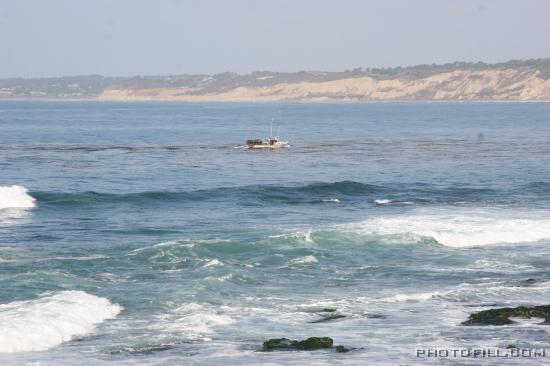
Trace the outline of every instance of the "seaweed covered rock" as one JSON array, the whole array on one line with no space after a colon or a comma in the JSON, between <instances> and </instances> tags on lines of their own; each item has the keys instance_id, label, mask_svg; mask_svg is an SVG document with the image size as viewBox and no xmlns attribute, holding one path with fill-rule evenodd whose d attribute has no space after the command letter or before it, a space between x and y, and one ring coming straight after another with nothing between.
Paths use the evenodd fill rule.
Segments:
<instances>
[{"instance_id":1,"label":"seaweed covered rock","mask_svg":"<svg viewBox=\"0 0 550 366\"><path fill-rule=\"evenodd\" d=\"M270 339L264 342L263 345L263 351L277 350L296 349L298 341L285 338L280 338L276 339Z\"/></svg>"},{"instance_id":2,"label":"seaweed covered rock","mask_svg":"<svg viewBox=\"0 0 550 366\"><path fill-rule=\"evenodd\" d=\"M292 340L285 338L269 339L263 343L263 351L282 350L311 350L326 349L333 348L333 339L329 337L311 337L307 339L300 341ZM338 352L345 352L347 351L338 350L338 347L342 347L342 349L346 349L342 346L338 346L336 350Z\"/></svg>"},{"instance_id":3,"label":"seaweed covered rock","mask_svg":"<svg viewBox=\"0 0 550 366\"><path fill-rule=\"evenodd\" d=\"M335 347L335 351L339 353L343 353L351 351L351 350L341 345L339 345Z\"/></svg>"},{"instance_id":4,"label":"seaweed covered rock","mask_svg":"<svg viewBox=\"0 0 550 366\"><path fill-rule=\"evenodd\" d=\"M297 349L304 350L311 350L325 348L331 348L333 345L333 339L328 337L320 337L322 338L315 337L311 337L307 339L302 341L299 341L297 345Z\"/></svg>"},{"instance_id":5,"label":"seaweed covered rock","mask_svg":"<svg viewBox=\"0 0 550 366\"><path fill-rule=\"evenodd\" d=\"M543 318L546 320L541 324L550 324L550 305L545 305L543 306L526 307L522 306L514 308L503 308L486 310L471 314L468 319L461 324L464 325L505 325L511 324L515 323L509 317L527 318Z\"/></svg>"}]
</instances>

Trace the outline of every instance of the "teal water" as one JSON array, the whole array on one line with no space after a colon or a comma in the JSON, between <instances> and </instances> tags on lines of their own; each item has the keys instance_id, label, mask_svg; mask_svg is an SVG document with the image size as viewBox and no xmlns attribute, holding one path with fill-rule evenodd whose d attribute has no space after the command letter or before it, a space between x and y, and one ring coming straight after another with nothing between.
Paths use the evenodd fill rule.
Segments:
<instances>
[{"instance_id":1,"label":"teal water","mask_svg":"<svg viewBox=\"0 0 550 366\"><path fill-rule=\"evenodd\" d=\"M549 327L530 322L502 327L467 327L459 325L471 312L498 306L550 304L550 103L237 104L0 102L0 365L216 365L269 364L478 364L475 359L416 359L416 347L547 347ZM343 354L327 351L303 352L259 352L263 340L278 337L301 339L311 336L329 336L354 351ZM292 147L275 151L248 151L241 146L247 138L266 137L271 119ZM344 318L320 323L324 308L332 308ZM518 364L519 360L483 359L485 365ZM545 364L547 359L522 359L520 364Z\"/></svg>"}]
</instances>

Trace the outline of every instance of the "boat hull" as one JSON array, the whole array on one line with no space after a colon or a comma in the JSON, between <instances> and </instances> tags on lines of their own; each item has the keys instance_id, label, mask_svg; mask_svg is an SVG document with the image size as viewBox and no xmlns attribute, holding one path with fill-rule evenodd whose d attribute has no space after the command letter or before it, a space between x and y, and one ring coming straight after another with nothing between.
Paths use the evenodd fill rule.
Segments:
<instances>
[{"instance_id":1,"label":"boat hull","mask_svg":"<svg viewBox=\"0 0 550 366\"><path fill-rule=\"evenodd\" d=\"M268 144L264 144L248 145L248 148L251 149L276 149L288 147L291 146L287 143L277 143L275 144L270 145Z\"/></svg>"}]
</instances>

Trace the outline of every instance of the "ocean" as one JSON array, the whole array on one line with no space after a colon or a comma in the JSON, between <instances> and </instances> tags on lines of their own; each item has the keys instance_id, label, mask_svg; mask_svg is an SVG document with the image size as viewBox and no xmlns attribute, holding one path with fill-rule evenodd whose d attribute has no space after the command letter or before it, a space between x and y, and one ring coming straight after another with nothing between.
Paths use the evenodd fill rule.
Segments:
<instances>
[{"instance_id":1,"label":"ocean","mask_svg":"<svg viewBox=\"0 0 550 366\"><path fill-rule=\"evenodd\" d=\"M504 326L461 326L471 313L492 308L550 304L550 103L415 102L335 104L247 103L141 103L4 101L0 103L0 365L426 365L513 365L541 365L550 363L550 351L530 357L435 357L422 353L430 349L545 349L550 343L549 327L531 319ZM352 351L344 353L327 350L262 352L262 343L269 338L303 339L328 336ZM247 139L267 137L271 125L291 147L270 151L251 151L242 146Z\"/></svg>"}]
</instances>

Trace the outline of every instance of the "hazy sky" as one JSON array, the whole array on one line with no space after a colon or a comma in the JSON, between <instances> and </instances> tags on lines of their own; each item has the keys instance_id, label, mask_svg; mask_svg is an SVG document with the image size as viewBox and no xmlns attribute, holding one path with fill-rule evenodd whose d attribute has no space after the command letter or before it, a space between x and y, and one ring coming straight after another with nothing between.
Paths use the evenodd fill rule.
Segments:
<instances>
[{"instance_id":1,"label":"hazy sky","mask_svg":"<svg viewBox=\"0 0 550 366\"><path fill-rule=\"evenodd\" d=\"M550 0L228 0L0 0L0 77L24 76L29 77L91 74L126 75L238 72L242 73L257 70L289 71L308 70L340 70L357 67L390 66L461 61L503 61L511 59L550 57Z\"/></svg>"}]
</instances>

